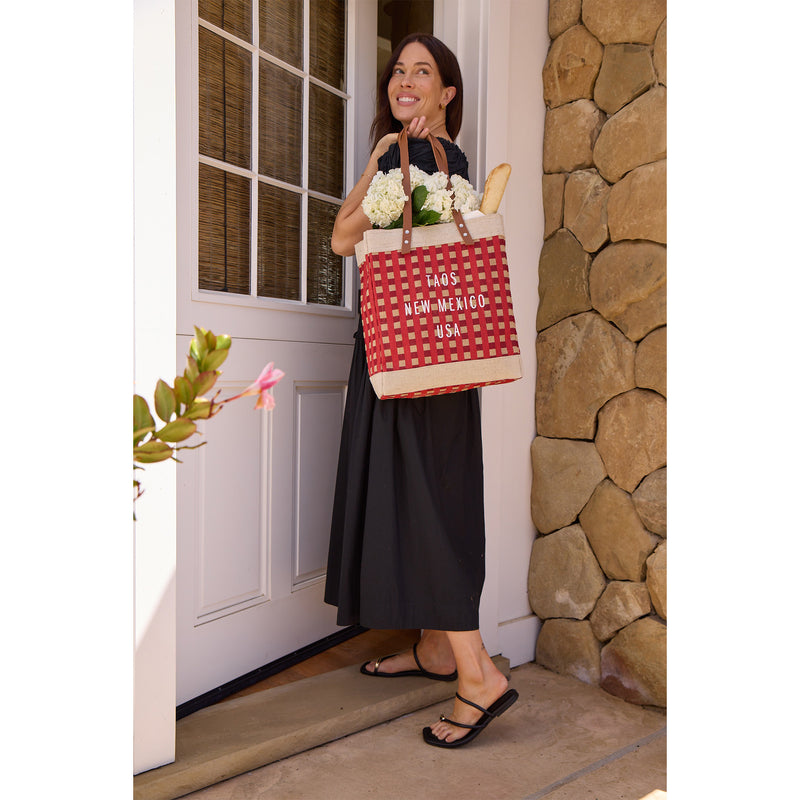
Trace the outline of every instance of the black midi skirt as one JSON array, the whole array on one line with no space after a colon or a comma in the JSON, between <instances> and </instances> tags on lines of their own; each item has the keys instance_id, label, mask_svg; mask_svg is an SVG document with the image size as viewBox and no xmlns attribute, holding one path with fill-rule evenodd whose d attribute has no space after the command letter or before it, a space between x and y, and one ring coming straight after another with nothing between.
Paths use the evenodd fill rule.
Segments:
<instances>
[{"instance_id":1,"label":"black midi skirt","mask_svg":"<svg viewBox=\"0 0 800 800\"><path fill-rule=\"evenodd\" d=\"M360 625L376 629L478 630L478 612L485 571L485 540L480 409L476 390L423 398L378 400L369 381L362 330L359 323L349 379L333 507L325 601L338 607L338 625Z\"/></svg>"}]
</instances>

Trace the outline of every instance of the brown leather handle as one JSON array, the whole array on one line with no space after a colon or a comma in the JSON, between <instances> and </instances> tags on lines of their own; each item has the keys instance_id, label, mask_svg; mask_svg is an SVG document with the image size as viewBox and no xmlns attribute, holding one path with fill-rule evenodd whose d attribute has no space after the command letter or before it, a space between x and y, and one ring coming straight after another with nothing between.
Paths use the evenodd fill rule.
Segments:
<instances>
[{"instance_id":1,"label":"brown leather handle","mask_svg":"<svg viewBox=\"0 0 800 800\"><path fill-rule=\"evenodd\" d=\"M401 253L409 253L411 248L412 220L412 197L410 177L410 164L408 148L408 130L405 126L398 135L397 141L400 151L402 178L404 193L408 199L404 205L403 218ZM448 191L452 188L446 154L442 145L436 137L429 133L427 138L431 144L438 169L448 177L447 187ZM460 211L453 207L453 218L465 243L470 244L474 243Z\"/></svg>"}]
</instances>

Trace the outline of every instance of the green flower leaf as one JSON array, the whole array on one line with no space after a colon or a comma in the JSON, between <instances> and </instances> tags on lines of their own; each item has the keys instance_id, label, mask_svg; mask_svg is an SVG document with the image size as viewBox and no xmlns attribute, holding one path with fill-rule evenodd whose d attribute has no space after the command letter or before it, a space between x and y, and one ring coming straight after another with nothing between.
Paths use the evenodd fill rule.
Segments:
<instances>
[{"instance_id":1,"label":"green flower leaf","mask_svg":"<svg viewBox=\"0 0 800 800\"><path fill-rule=\"evenodd\" d=\"M230 349L232 342L231 336L224 334L216 337L216 350L226 350Z\"/></svg>"},{"instance_id":2,"label":"green flower leaf","mask_svg":"<svg viewBox=\"0 0 800 800\"><path fill-rule=\"evenodd\" d=\"M388 230L401 228L403 220L402 215L401 215L391 223L384 229Z\"/></svg>"},{"instance_id":3,"label":"green flower leaf","mask_svg":"<svg viewBox=\"0 0 800 800\"><path fill-rule=\"evenodd\" d=\"M176 398L173 389L164 381L159 379L156 386L154 397L156 413L162 421L169 422L176 409Z\"/></svg>"},{"instance_id":4,"label":"green flower leaf","mask_svg":"<svg viewBox=\"0 0 800 800\"><path fill-rule=\"evenodd\" d=\"M133 440L134 446L138 445L146 436L149 433L155 430L155 426L149 426L141 429L134 430Z\"/></svg>"},{"instance_id":5,"label":"green flower leaf","mask_svg":"<svg viewBox=\"0 0 800 800\"><path fill-rule=\"evenodd\" d=\"M420 212L428 196L428 190L424 185L420 185L413 190L412 195L412 213L416 214Z\"/></svg>"},{"instance_id":6,"label":"green flower leaf","mask_svg":"<svg viewBox=\"0 0 800 800\"><path fill-rule=\"evenodd\" d=\"M206 371L199 374L193 382L195 397L199 397L206 394L216 383L218 376L216 372L212 371Z\"/></svg>"},{"instance_id":7,"label":"green flower leaf","mask_svg":"<svg viewBox=\"0 0 800 800\"><path fill-rule=\"evenodd\" d=\"M155 427L155 422L151 414L146 400L141 395L133 394L133 424L134 432L149 427Z\"/></svg>"},{"instance_id":8,"label":"green flower leaf","mask_svg":"<svg viewBox=\"0 0 800 800\"><path fill-rule=\"evenodd\" d=\"M433 210L425 210L420 212L414 219L414 225L421 226L436 224L439 220L441 216L441 213Z\"/></svg>"},{"instance_id":9,"label":"green flower leaf","mask_svg":"<svg viewBox=\"0 0 800 800\"><path fill-rule=\"evenodd\" d=\"M226 359L228 355L228 350L212 350L200 362L200 368L202 372L216 371Z\"/></svg>"},{"instance_id":10,"label":"green flower leaf","mask_svg":"<svg viewBox=\"0 0 800 800\"><path fill-rule=\"evenodd\" d=\"M204 398L198 398L190 408L184 413L183 418L188 419L208 419L210 416L212 408L212 402Z\"/></svg>"},{"instance_id":11,"label":"green flower leaf","mask_svg":"<svg viewBox=\"0 0 800 800\"><path fill-rule=\"evenodd\" d=\"M141 446L135 447L133 453L134 461L141 463L153 463L169 459L173 454L173 448L163 442L157 441L150 441Z\"/></svg>"},{"instance_id":12,"label":"green flower leaf","mask_svg":"<svg viewBox=\"0 0 800 800\"><path fill-rule=\"evenodd\" d=\"M155 435L164 442L177 442L182 441L196 432L196 424L190 420L184 417L180 417L166 425L159 431Z\"/></svg>"},{"instance_id":13,"label":"green flower leaf","mask_svg":"<svg viewBox=\"0 0 800 800\"><path fill-rule=\"evenodd\" d=\"M184 372L184 376L188 381L193 382L195 381L200 373L197 361L191 356L187 356L187 366Z\"/></svg>"},{"instance_id":14,"label":"green flower leaf","mask_svg":"<svg viewBox=\"0 0 800 800\"><path fill-rule=\"evenodd\" d=\"M190 346L190 355L199 362L208 353L208 344L206 338L206 331L203 329L195 326L196 337L192 339Z\"/></svg>"},{"instance_id":15,"label":"green flower leaf","mask_svg":"<svg viewBox=\"0 0 800 800\"><path fill-rule=\"evenodd\" d=\"M190 405L194 399L195 393L192 382L185 377L178 376L175 378L174 389L178 402L186 406Z\"/></svg>"},{"instance_id":16,"label":"green flower leaf","mask_svg":"<svg viewBox=\"0 0 800 800\"><path fill-rule=\"evenodd\" d=\"M206 345L208 350L213 351L216 347L217 336L210 331L205 332Z\"/></svg>"}]
</instances>

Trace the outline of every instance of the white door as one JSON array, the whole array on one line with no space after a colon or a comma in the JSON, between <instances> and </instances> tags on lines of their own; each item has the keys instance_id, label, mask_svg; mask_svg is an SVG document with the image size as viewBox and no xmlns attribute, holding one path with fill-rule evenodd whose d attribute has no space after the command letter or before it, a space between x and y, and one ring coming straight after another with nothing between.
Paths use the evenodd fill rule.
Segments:
<instances>
[{"instance_id":1,"label":"white door","mask_svg":"<svg viewBox=\"0 0 800 800\"><path fill-rule=\"evenodd\" d=\"M178 364L183 365L195 325L232 336L234 342L217 386L225 397L242 391L271 360L287 375L273 390L277 405L272 412L254 411L253 397L234 402L204 425L205 447L185 453L178 471L177 700L179 704L336 631L335 609L324 604L323 597L331 509L346 384L353 346L355 290L353 265L335 257L328 248L332 220L353 177L363 144L350 133L364 124L355 118L354 96L361 90L355 81L353 64L375 60L375 34L358 37L358 12L376 3L285 0L225 2L186 0L177 4L178 74Z\"/></svg>"}]
</instances>

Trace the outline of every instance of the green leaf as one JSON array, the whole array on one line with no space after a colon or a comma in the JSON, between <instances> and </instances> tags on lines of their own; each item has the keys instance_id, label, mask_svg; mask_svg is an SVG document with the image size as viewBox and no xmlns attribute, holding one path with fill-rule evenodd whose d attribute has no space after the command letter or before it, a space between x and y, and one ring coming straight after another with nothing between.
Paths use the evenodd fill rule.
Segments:
<instances>
[{"instance_id":1,"label":"green leaf","mask_svg":"<svg viewBox=\"0 0 800 800\"><path fill-rule=\"evenodd\" d=\"M207 331L205 335L206 343L207 347L209 351L213 351L216 347L216 342L217 336L210 331Z\"/></svg>"},{"instance_id":2,"label":"green leaf","mask_svg":"<svg viewBox=\"0 0 800 800\"><path fill-rule=\"evenodd\" d=\"M434 224L438 222L441 216L441 213L433 210L425 210L420 212L414 220L414 224L418 226L422 226Z\"/></svg>"},{"instance_id":3,"label":"green leaf","mask_svg":"<svg viewBox=\"0 0 800 800\"><path fill-rule=\"evenodd\" d=\"M184 377L176 376L174 384L174 390L178 402L186 406L190 405L194 398L195 394L192 383Z\"/></svg>"},{"instance_id":4,"label":"green leaf","mask_svg":"<svg viewBox=\"0 0 800 800\"><path fill-rule=\"evenodd\" d=\"M184 413L183 418L188 419L209 419L212 407L212 402L204 398L198 398L192 406Z\"/></svg>"},{"instance_id":5,"label":"green leaf","mask_svg":"<svg viewBox=\"0 0 800 800\"><path fill-rule=\"evenodd\" d=\"M197 397L204 395L215 385L218 377L217 373L213 371L201 372L193 382L193 386L196 398Z\"/></svg>"},{"instance_id":6,"label":"green leaf","mask_svg":"<svg viewBox=\"0 0 800 800\"><path fill-rule=\"evenodd\" d=\"M417 214L422 208L428 196L428 190L424 185L420 185L413 190L412 195L412 210L413 214Z\"/></svg>"},{"instance_id":7,"label":"green leaf","mask_svg":"<svg viewBox=\"0 0 800 800\"><path fill-rule=\"evenodd\" d=\"M164 442L177 442L182 441L192 435L196 432L196 424L190 420L184 417L180 417L166 425L159 431L157 431L155 435Z\"/></svg>"},{"instance_id":8,"label":"green leaf","mask_svg":"<svg viewBox=\"0 0 800 800\"><path fill-rule=\"evenodd\" d=\"M187 357L187 366L184 372L184 376L188 381L193 382L195 381L200 373L197 361L191 355Z\"/></svg>"},{"instance_id":9,"label":"green leaf","mask_svg":"<svg viewBox=\"0 0 800 800\"><path fill-rule=\"evenodd\" d=\"M150 441L138 447L135 447L133 453L134 461L141 463L153 463L169 459L173 453L173 448L163 442L157 441Z\"/></svg>"},{"instance_id":10,"label":"green leaf","mask_svg":"<svg viewBox=\"0 0 800 800\"><path fill-rule=\"evenodd\" d=\"M176 398L173 389L164 381L159 379L156 386L154 397L156 413L162 421L169 422L176 409Z\"/></svg>"},{"instance_id":11,"label":"green leaf","mask_svg":"<svg viewBox=\"0 0 800 800\"><path fill-rule=\"evenodd\" d=\"M218 369L226 359L229 353L229 350L215 350L208 353L200 362L200 369L204 372L214 371Z\"/></svg>"},{"instance_id":12,"label":"green leaf","mask_svg":"<svg viewBox=\"0 0 800 800\"><path fill-rule=\"evenodd\" d=\"M228 334L224 334L216 337L216 350L226 350L230 349L232 342L231 338Z\"/></svg>"},{"instance_id":13,"label":"green leaf","mask_svg":"<svg viewBox=\"0 0 800 800\"><path fill-rule=\"evenodd\" d=\"M151 414L146 400L141 395L133 394L133 427L135 431L148 427L155 427L155 422Z\"/></svg>"},{"instance_id":14,"label":"green leaf","mask_svg":"<svg viewBox=\"0 0 800 800\"><path fill-rule=\"evenodd\" d=\"M199 361L208 353L208 347L206 339L206 331L203 329L195 326L196 337L192 339L190 347L190 353L192 357Z\"/></svg>"},{"instance_id":15,"label":"green leaf","mask_svg":"<svg viewBox=\"0 0 800 800\"><path fill-rule=\"evenodd\" d=\"M145 437L149 433L155 430L155 426L149 426L141 429L134 430L133 440L134 446L138 445Z\"/></svg>"},{"instance_id":16,"label":"green leaf","mask_svg":"<svg viewBox=\"0 0 800 800\"><path fill-rule=\"evenodd\" d=\"M385 230L396 229L402 227L403 220L402 215L393 221L393 222L386 226Z\"/></svg>"}]
</instances>

